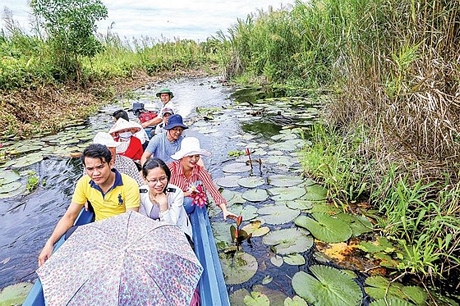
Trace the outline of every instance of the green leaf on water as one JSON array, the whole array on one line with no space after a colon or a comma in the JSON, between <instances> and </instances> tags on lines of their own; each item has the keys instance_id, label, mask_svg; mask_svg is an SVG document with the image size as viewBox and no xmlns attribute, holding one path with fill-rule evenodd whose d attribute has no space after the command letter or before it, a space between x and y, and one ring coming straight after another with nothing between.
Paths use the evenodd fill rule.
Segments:
<instances>
[{"instance_id":1,"label":"green leaf on water","mask_svg":"<svg viewBox=\"0 0 460 306\"><path fill-rule=\"evenodd\" d=\"M258 268L258 264L256 258L248 253L242 252L237 252L232 256L228 256L224 254L219 254L220 260L221 258L222 270L225 277L225 281L227 285L231 285L240 284L245 282L252 278L255 274Z\"/></svg>"},{"instance_id":2,"label":"green leaf on water","mask_svg":"<svg viewBox=\"0 0 460 306\"><path fill-rule=\"evenodd\" d=\"M224 172L230 173L234 173L247 172L251 170L250 166L245 164L246 163L231 163L233 164L228 164L223 167L222 170Z\"/></svg>"},{"instance_id":3,"label":"green leaf on water","mask_svg":"<svg viewBox=\"0 0 460 306\"><path fill-rule=\"evenodd\" d=\"M291 265L302 265L306 263L305 259L302 255L297 253L298 254L291 254L283 258L285 263Z\"/></svg>"},{"instance_id":4,"label":"green leaf on water","mask_svg":"<svg viewBox=\"0 0 460 306\"><path fill-rule=\"evenodd\" d=\"M16 172L12 170L0 170L0 186L5 185L11 183L20 179L20 175Z\"/></svg>"},{"instance_id":5,"label":"green leaf on water","mask_svg":"<svg viewBox=\"0 0 460 306\"><path fill-rule=\"evenodd\" d=\"M252 189L245 191L242 195L243 199L244 199L251 202L261 202L267 199L268 197L267 191L264 189Z\"/></svg>"},{"instance_id":6,"label":"green leaf on water","mask_svg":"<svg viewBox=\"0 0 460 306\"><path fill-rule=\"evenodd\" d=\"M308 306L305 300L304 300L300 297L297 295L292 298L292 299L289 297L286 298L284 302L284 306Z\"/></svg>"},{"instance_id":7,"label":"green leaf on water","mask_svg":"<svg viewBox=\"0 0 460 306\"><path fill-rule=\"evenodd\" d=\"M295 218L300 214L300 210L294 210L289 208L284 205L266 205L259 208L258 211L259 215L264 219L266 223L270 224L274 224L274 225L287 223L291 221Z\"/></svg>"},{"instance_id":8,"label":"green leaf on water","mask_svg":"<svg viewBox=\"0 0 460 306\"><path fill-rule=\"evenodd\" d=\"M340 220L336 218L332 217L327 214L323 213L313 213L312 215L314 219L301 215L294 220L295 224L309 230L314 237L324 242L333 243L346 241L351 237L352 233L351 228L347 224Z\"/></svg>"},{"instance_id":9,"label":"green leaf on water","mask_svg":"<svg viewBox=\"0 0 460 306\"><path fill-rule=\"evenodd\" d=\"M284 261L282 257L278 255L276 255L272 257L271 256L270 261L271 263L276 266L279 267L284 263Z\"/></svg>"},{"instance_id":10,"label":"green leaf on water","mask_svg":"<svg viewBox=\"0 0 460 306\"><path fill-rule=\"evenodd\" d=\"M238 181L241 177L242 176L234 175L228 175L230 176L226 176L215 179L214 181L216 185L226 188L237 187L239 186Z\"/></svg>"},{"instance_id":11,"label":"green leaf on water","mask_svg":"<svg viewBox=\"0 0 460 306\"><path fill-rule=\"evenodd\" d=\"M285 255L294 253L298 253L306 251L313 246L313 239L306 230L293 228L286 229L282 229L271 232L264 236L262 240L264 244L270 245L276 254Z\"/></svg>"},{"instance_id":12,"label":"green leaf on water","mask_svg":"<svg viewBox=\"0 0 460 306\"><path fill-rule=\"evenodd\" d=\"M293 276L292 283L294 291L308 302L314 305L332 305L355 306L361 305L363 296L361 289L355 281L347 275L343 273L339 270L328 266L316 265L310 266L310 270L313 275L308 274L302 271L298 272Z\"/></svg>"},{"instance_id":13,"label":"green leaf on water","mask_svg":"<svg viewBox=\"0 0 460 306\"><path fill-rule=\"evenodd\" d=\"M400 298L404 300L405 296L402 290L402 285L398 283L392 283L387 279L381 276L370 276L365 281L365 291L368 295L374 299L381 299L390 297Z\"/></svg>"},{"instance_id":14,"label":"green leaf on water","mask_svg":"<svg viewBox=\"0 0 460 306\"><path fill-rule=\"evenodd\" d=\"M289 187L297 185L303 182L303 180L300 176L282 175L272 175L268 177L268 183L276 187Z\"/></svg>"},{"instance_id":15,"label":"green leaf on water","mask_svg":"<svg viewBox=\"0 0 460 306\"><path fill-rule=\"evenodd\" d=\"M296 186L292 187L279 187L271 188L267 190L271 196L274 201L289 201L297 199L303 196L306 192L304 187L300 186Z\"/></svg>"},{"instance_id":16,"label":"green leaf on water","mask_svg":"<svg viewBox=\"0 0 460 306\"><path fill-rule=\"evenodd\" d=\"M246 177L238 179L237 184L243 187L250 188L254 188L262 185L265 184L265 180L261 177L249 176L251 177Z\"/></svg>"},{"instance_id":17,"label":"green leaf on water","mask_svg":"<svg viewBox=\"0 0 460 306\"><path fill-rule=\"evenodd\" d=\"M33 285L32 283L24 282L20 283L19 283L3 288L0 292L0 305L20 305L23 303L27 296Z\"/></svg>"},{"instance_id":18,"label":"green leaf on water","mask_svg":"<svg viewBox=\"0 0 460 306\"><path fill-rule=\"evenodd\" d=\"M265 227L261 227L262 223L262 221L260 220L256 220L252 221L241 229L244 230L249 234L252 234L252 237L258 237L262 236L266 234L270 231L269 227L263 226Z\"/></svg>"},{"instance_id":19,"label":"green leaf on water","mask_svg":"<svg viewBox=\"0 0 460 306\"><path fill-rule=\"evenodd\" d=\"M369 304L369 306L388 306L386 305L395 306L413 306L413 304L401 299L395 298L390 298L386 299L380 299L376 300Z\"/></svg>"},{"instance_id":20,"label":"green leaf on water","mask_svg":"<svg viewBox=\"0 0 460 306\"><path fill-rule=\"evenodd\" d=\"M245 296L244 299L244 305L249 306L269 306L270 304L269 300L267 296L259 292L253 291L250 296Z\"/></svg>"}]
</instances>

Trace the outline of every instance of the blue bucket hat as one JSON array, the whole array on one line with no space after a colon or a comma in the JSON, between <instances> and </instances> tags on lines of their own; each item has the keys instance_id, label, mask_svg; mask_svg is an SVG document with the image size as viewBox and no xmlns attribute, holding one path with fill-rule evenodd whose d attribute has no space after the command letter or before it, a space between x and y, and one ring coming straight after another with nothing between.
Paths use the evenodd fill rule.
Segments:
<instances>
[{"instance_id":1,"label":"blue bucket hat","mask_svg":"<svg viewBox=\"0 0 460 306\"><path fill-rule=\"evenodd\" d=\"M186 129L188 128L183 122L182 116L178 114L174 114L168 118L168 123L167 125L163 127L163 129L168 130L169 130L178 126L183 128Z\"/></svg>"}]
</instances>

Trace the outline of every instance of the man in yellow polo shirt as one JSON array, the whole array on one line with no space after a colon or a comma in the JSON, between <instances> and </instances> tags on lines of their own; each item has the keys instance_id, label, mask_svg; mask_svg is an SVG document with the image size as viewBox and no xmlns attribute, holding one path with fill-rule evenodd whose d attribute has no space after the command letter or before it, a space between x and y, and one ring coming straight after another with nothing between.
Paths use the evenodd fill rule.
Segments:
<instances>
[{"instance_id":1,"label":"man in yellow polo shirt","mask_svg":"<svg viewBox=\"0 0 460 306\"><path fill-rule=\"evenodd\" d=\"M64 234L72 227L82 208L88 200L93 207L97 221L123 213L131 210L138 211L140 204L139 188L137 182L129 176L120 173L114 168L110 150L105 145L97 144L91 144L85 149L81 158L87 174L80 178L77 183L72 199L71 203L63 217L59 221L54 230L51 236L47 241L39 256L38 263L40 267L51 255L54 245L60 238Z\"/></svg>"}]
</instances>

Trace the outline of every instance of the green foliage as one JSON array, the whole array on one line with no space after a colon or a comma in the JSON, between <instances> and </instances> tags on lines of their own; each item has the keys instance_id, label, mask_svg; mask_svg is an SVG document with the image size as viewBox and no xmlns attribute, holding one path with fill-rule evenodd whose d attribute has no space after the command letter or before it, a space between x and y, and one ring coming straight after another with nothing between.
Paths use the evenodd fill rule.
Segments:
<instances>
[{"instance_id":1,"label":"green foliage","mask_svg":"<svg viewBox=\"0 0 460 306\"><path fill-rule=\"evenodd\" d=\"M85 56L92 57L102 50L102 44L96 39L95 34L97 28L95 22L105 19L108 15L107 9L100 0L31 0L30 5L34 13L47 35L48 41L53 52L53 58L56 64L55 69L55 73L59 79L65 79L69 73L76 73L77 81L80 81L81 67L80 58Z\"/></svg>"},{"instance_id":2,"label":"green foliage","mask_svg":"<svg viewBox=\"0 0 460 306\"><path fill-rule=\"evenodd\" d=\"M28 179L26 189L30 192L34 191L38 186L39 182L39 177L36 172L32 171L28 173Z\"/></svg>"}]
</instances>

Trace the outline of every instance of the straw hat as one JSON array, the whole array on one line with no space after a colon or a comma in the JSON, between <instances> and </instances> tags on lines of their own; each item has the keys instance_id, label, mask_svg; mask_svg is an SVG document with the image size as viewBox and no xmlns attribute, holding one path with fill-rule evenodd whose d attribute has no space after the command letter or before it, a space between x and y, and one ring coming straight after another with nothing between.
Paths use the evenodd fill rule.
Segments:
<instances>
[{"instance_id":1,"label":"straw hat","mask_svg":"<svg viewBox=\"0 0 460 306\"><path fill-rule=\"evenodd\" d=\"M139 132L142 128L139 124L131 121L126 121L125 119L121 118L120 117L112 127L109 132L110 134L124 130L129 130L133 129L137 130L132 132L135 133Z\"/></svg>"},{"instance_id":2,"label":"straw hat","mask_svg":"<svg viewBox=\"0 0 460 306\"><path fill-rule=\"evenodd\" d=\"M121 144L119 142L115 141L111 135L109 133L105 132L98 132L95 136L93 140L93 143L96 144L100 144L104 145L108 147L117 147Z\"/></svg>"},{"instance_id":3,"label":"straw hat","mask_svg":"<svg viewBox=\"0 0 460 306\"><path fill-rule=\"evenodd\" d=\"M178 160L186 156L195 155L199 155L210 156L211 154L212 153L200 147L200 142L197 138L193 137L185 137L182 141L180 150L171 156L173 159Z\"/></svg>"}]
</instances>

